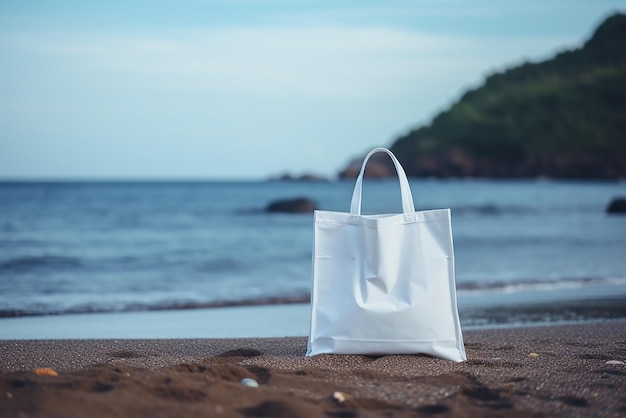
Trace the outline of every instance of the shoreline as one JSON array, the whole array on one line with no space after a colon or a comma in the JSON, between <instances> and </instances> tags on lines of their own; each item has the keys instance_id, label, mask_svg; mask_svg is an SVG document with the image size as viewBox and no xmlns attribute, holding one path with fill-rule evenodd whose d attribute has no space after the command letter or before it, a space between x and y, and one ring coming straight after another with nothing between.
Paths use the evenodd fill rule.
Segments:
<instances>
[{"instance_id":1,"label":"shoreline","mask_svg":"<svg viewBox=\"0 0 626 418\"><path fill-rule=\"evenodd\" d=\"M339 356L327 355L305 358L306 337L226 339L80 340L54 340L0 341L0 410L10 416L26 415L101 416L213 416L239 417L248 416L358 417L375 416L527 416L618 417L626 412L626 320L599 323L464 331L468 362L458 363L417 355L364 356L352 355ZM43 367L55 369L59 376L37 376L32 370ZM245 377L256 379L259 388L245 387L239 382ZM337 390L347 399L342 403L331 399Z\"/></svg>"},{"instance_id":2,"label":"shoreline","mask_svg":"<svg viewBox=\"0 0 626 418\"><path fill-rule=\"evenodd\" d=\"M605 278L568 278L544 280L500 281L468 281L456 283L457 296L461 305L481 305L485 307L498 305L505 301L521 304L532 304L538 301L551 301L558 302L578 300L592 297L608 299L621 297L626 299L626 277L607 277ZM310 303L310 292L296 292L283 295L271 295L239 299L225 299L209 301L179 301L147 303L138 303L115 306L90 306L85 305L61 308L17 308L5 307L0 310L0 320L7 318L41 317L59 315L106 314L119 313L155 312L189 310L198 310Z\"/></svg>"},{"instance_id":3,"label":"shoreline","mask_svg":"<svg viewBox=\"0 0 626 418\"><path fill-rule=\"evenodd\" d=\"M0 340L75 339L143 339L176 338L265 338L308 335L310 320L310 305L306 303L279 304L154 311L91 313L0 318ZM459 313L463 329L484 329L508 327L549 326L553 325L626 320L626 294L624 290L609 286L605 287L588 288L584 294L578 289L563 289L558 292L524 292L504 293L495 298L492 294L462 295L458 297Z\"/></svg>"}]
</instances>

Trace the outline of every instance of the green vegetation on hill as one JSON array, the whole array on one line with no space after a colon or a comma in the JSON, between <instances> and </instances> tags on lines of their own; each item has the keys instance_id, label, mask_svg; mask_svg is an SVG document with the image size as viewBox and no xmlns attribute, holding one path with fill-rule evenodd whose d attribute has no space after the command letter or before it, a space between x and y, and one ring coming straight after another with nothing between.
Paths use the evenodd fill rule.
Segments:
<instances>
[{"instance_id":1,"label":"green vegetation on hill","mask_svg":"<svg viewBox=\"0 0 626 418\"><path fill-rule=\"evenodd\" d=\"M557 178L626 178L626 14L615 14L604 21L582 48L561 53L548 61L537 63L528 63L488 77L483 86L464 94L460 100L434 118L430 125L419 128L396 140L392 148L410 176L433 176L524 177L547 176Z\"/></svg>"}]
</instances>

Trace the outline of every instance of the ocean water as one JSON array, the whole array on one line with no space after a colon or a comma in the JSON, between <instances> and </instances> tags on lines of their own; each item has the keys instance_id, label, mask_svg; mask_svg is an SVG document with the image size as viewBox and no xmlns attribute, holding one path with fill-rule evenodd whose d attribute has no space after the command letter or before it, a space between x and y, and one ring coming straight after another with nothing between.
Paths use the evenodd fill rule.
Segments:
<instances>
[{"instance_id":1,"label":"ocean water","mask_svg":"<svg viewBox=\"0 0 626 418\"><path fill-rule=\"evenodd\" d=\"M322 210L348 211L353 187L352 181L326 182L8 182L0 183L0 317L98 312L123 312L220 306L307 302L311 278L312 214L269 214L263 210L271 200L303 196L315 199ZM604 210L612 198L626 195L624 182L492 181L481 180L411 180L416 209L451 208L456 261L456 275L462 316L481 311L476 320L505 324L514 315L507 310L490 308L496 300L508 300L514 306L517 295L525 295L525 300L541 299L547 307L554 301L575 300L577 315L603 319L596 309L599 299L614 307L608 317L626 316L622 302L626 301L626 216L607 215ZM391 213L401 211L399 188L395 180L366 181L363 193L363 213ZM541 310L538 321L551 313Z\"/></svg>"}]
</instances>

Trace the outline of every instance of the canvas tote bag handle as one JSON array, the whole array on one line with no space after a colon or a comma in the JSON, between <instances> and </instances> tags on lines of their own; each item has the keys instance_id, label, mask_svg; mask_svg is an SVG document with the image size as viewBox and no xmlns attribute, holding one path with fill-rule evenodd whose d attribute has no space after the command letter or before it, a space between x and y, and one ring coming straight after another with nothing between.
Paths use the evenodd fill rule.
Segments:
<instances>
[{"instance_id":1,"label":"canvas tote bag handle","mask_svg":"<svg viewBox=\"0 0 626 418\"><path fill-rule=\"evenodd\" d=\"M408 221L415 221L415 209L412 195L406 173L393 153L389 150L385 148L375 148L367 154L364 160L359 174L356 181L351 202L350 214L353 216L360 216L361 212L362 183L366 165L370 157L374 154L380 152L384 152L389 155L393 162L399 179L402 201L403 212Z\"/></svg>"}]
</instances>

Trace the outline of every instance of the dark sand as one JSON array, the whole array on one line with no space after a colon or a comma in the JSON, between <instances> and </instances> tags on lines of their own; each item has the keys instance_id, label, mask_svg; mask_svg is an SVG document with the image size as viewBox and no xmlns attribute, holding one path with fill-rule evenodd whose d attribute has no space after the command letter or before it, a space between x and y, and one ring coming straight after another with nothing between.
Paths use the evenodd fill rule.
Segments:
<instances>
[{"instance_id":1,"label":"dark sand","mask_svg":"<svg viewBox=\"0 0 626 418\"><path fill-rule=\"evenodd\" d=\"M466 363L456 363L424 356L406 355L378 356L341 356L325 355L305 360L306 338L209 340L120 340L0 341L0 417L208 417L417 417L422 416L453 417L529 417L552 416L575 417L626 417L626 365L611 362L626 362L626 320L609 323L474 331L464 332L468 359ZM245 376L255 379L261 385L256 388L243 386L240 382ZM51 367L59 376L36 375L34 369ZM333 401L332 394L337 391L345 394L345 402Z\"/></svg>"}]
</instances>

